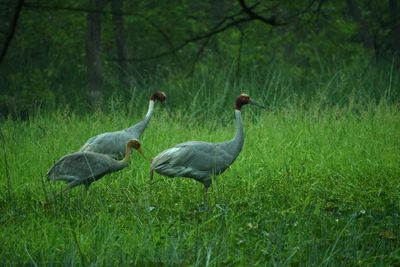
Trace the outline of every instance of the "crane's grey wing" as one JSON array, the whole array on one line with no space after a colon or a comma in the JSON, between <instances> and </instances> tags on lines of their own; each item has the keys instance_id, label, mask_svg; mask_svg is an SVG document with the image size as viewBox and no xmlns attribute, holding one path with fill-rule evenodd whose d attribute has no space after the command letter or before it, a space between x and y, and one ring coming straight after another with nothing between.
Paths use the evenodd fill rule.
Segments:
<instances>
[{"instance_id":1,"label":"crane's grey wing","mask_svg":"<svg viewBox=\"0 0 400 267\"><path fill-rule=\"evenodd\" d=\"M93 151L95 150L104 149L104 145L110 143L111 145L115 143L116 137L116 132L107 132L92 137L87 140L85 144L81 147L80 151L90 151L94 152L101 153L100 151Z\"/></svg>"},{"instance_id":2,"label":"crane's grey wing","mask_svg":"<svg viewBox=\"0 0 400 267\"><path fill-rule=\"evenodd\" d=\"M103 137L101 136L105 134L101 134L92 137L88 139L85 143L80 149L79 151L82 152L87 151L91 151L91 149L94 149L94 143L95 145L97 141Z\"/></svg>"},{"instance_id":3,"label":"crane's grey wing","mask_svg":"<svg viewBox=\"0 0 400 267\"><path fill-rule=\"evenodd\" d=\"M87 151L94 152L104 154L119 160L123 158L125 153L126 145L132 138L129 133L123 130L124 131L109 132L98 135L91 138L81 147L80 151L83 152L89 152Z\"/></svg>"},{"instance_id":4,"label":"crane's grey wing","mask_svg":"<svg viewBox=\"0 0 400 267\"><path fill-rule=\"evenodd\" d=\"M194 178L200 180L204 178L209 177L213 174L218 174L224 171L232 163L232 157L224 148L220 143L194 142L186 142L175 146L162 152L152 160L151 168L164 175L171 177L181 176Z\"/></svg>"},{"instance_id":5,"label":"crane's grey wing","mask_svg":"<svg viewBox=\"0 0 400 267\"><path fill-rule=\"evenodd\" d=\"M114 170L115 164L115 160L105 155L97 153L89 152L77 152L65 156L58 161L49 171L47 175L51 180L63 180L70 183L72 182L76 183L77 179L82 183L86 183L89 181L93 181L97 180L106 174Z\"/></svg>"}]
</instances>

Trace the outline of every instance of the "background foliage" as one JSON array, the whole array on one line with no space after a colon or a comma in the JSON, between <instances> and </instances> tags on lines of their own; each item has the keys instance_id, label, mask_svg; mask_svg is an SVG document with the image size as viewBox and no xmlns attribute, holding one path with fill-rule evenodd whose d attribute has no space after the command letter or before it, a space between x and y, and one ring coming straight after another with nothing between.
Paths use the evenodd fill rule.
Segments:
<instances>
[{"instance_id":1,"label":"background foliage","mask_svg":"<svg viewBox=\"0 0 400 267\"><path fill-rule=\"evenodd\" d=\"M209 92L226 92L246 91L246 85L257 83L258 95L272 94L268 84L279 78L281 98L295 95L310 99L321 90L327 90L331 102L341 102L344 95L367 95L378 101L383 96L394 102L398 100L399 34L398 2L393 0L383 1L271 1L259 3L252 1L245 3L261 16L270 18L282 25L274 26L255 19L239 24L239 17L247 18L239 1L209 1L197 2L181 0L176 2L101 0L101 9L91 1L24 1L14 37L4 60L0 65L1 77L0 109L3 115L12 114L28 114L38 106L53 107L57 105L69 105L80 110L87 109L88 67L85 56L88 35L87 14L101 12L101 38L100 55L102 67L101 73L104 83L99 89L105 100L101 107L106 108L111 98L134 98L160 88L171 93L175 92L185 99L201 93L201 85L196 82L207 76ZM115 14L123 15L122 29L127 52L123 70L117 60L116 27L112 19ZM10 22L14 11L15 1L3 1L1 15L3 22ZM195 41L190 41L211 32L219 25L233 23L231 27L207 38ZM344 82L343 92L334 92L320 84ZM1 40L5 40L11 23L4 23L1 30ZM366 92L363 83L374 83L372 91ZM112 7L113 2L119 2L123 7L117 12ZM119 78L121 74L127 76L125 80ZM352 77L352 82L347 83L348 77ZM179 98L177 103L186 103Z\"/></svg>"}]
</instances>

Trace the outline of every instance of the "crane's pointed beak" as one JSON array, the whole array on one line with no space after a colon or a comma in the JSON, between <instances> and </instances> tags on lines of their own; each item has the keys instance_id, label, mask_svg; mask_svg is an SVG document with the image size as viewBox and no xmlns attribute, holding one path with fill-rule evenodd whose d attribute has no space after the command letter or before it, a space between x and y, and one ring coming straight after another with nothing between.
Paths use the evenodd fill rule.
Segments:
<instances>
[{"instance_id":1,"label":"crane's pointed beak","mask_svg":"<svg viewBox=\"0 0 400 267\"><path fill-rule=\"evenodd\" d=\"M147 159L143 152L143 151L140 147L138 148L137 149L137 150L143 158Z\"/></svg>"},{"instance_id":2,"label":"crane's pointed beak","mask_svg":"<svg viewBox=\"0 0 400 267\"><path fill-rule=\"evenodd\" d=\"M249 104L257 106L261 108L266 109L266 107L258 103L252 99L250 99L249 102Z\"/></svg>"},{"instance_id":3,"label":"crane's pointed beak","mask_svg":"<svg viewBox=\"0 0 400 267\"><path fill-rule=\"evenodd\" d=\"M163 105L165 105L165 103L167 99L167 97L165 93L163 92L161 92L162 96L162 100L159 102Z\"/></svg>"}]
</instances>

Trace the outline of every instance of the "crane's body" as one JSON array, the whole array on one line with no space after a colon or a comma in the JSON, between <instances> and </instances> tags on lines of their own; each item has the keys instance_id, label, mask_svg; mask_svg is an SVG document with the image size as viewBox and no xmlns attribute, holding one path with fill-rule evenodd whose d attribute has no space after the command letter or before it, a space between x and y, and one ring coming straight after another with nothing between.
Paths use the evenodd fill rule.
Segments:
<instances>
[{"instance_id":1,"label":"crane's body","mask_svg":"<svg viewBox=\"0 0 400 267\"><path fill-rule=\"evenodd\" d=\"M77 152L65 156L62 158L49 170L48 175L49 179L54 180L62 180L68 182L68 187L72 188L80 184L88 186L93 182L96 181L105 175L122 169L127 166L127 163L120 163L106 155L93 152Z\"/></svg>"},{"instance_id":2,"label":"crane's body","mask_svg":"<svg viewBox=\"0 0 400 267\"><path fill-rule=\"evenodd\" d=\"M242 105L249 104L247 103L258 105L246 95L242 94L237 99L235 112L237 129L234 138L229 141L216 143L193 141L179 144L162 152L153 159L150 167L151 179L153 175L153 171L168 177L185 177L194 179L204 184L206 191L212 182L212 177L222 173L235 161L242 149L244 142L244 133L240 109Z\"/></svg>"},{"instance_id":3,"label":"crane's body","mask_svg":"<svg viewBox=\"0 0 400 267\"><path fill-rule=\"evenodd\" d=\"M125 149L125 145L129 140L134 139L139 140L140 136L144 129L150 119L149 115L147 118L139 123L127 129L111 132L106 132L90 138L82 147L79 152L93 152L97 153L104 154L114 159L119 159L123 158L124 153ZM145 125L142 127L137 127Z\"/></svg>"},{"instance_id":4,"label":"crane's body","mask_svg":"<svg viewBox=\"0 0 400 267\"><path fill-rule=\"evenodd\" d=\"M127 166L131 153L132 146L140 152L140 143L136 140L131 140L127 142L125 156L122 160L116 160L106 155L93 152L76 152L65 156L58 160L48 172L47 175L50 180L61 180L67 182L67 190L79 185L84 185L88 188L91 183L98 180L107 174L121 170Z\"/></svg>"},{"instance_id":5,"label":"crane's body","mask_svg":"<svg viewBox=\"0 0 400 267\"><path fill-rule=\"evenodd\" d=\"M87 140L85 144L81 147L80 152L94 152L108 155L108 156L119 160L124 157L125 150L125 146L129 140L134 139L139 140L141 135L144 131L150 120L152 116L155 102L156 99L162 102L166 99L166 95L162 92L155 92L150 98L149 103L149 107L146 115L144 119L138 123L126 129L118 131L102 133Z\"/></svg>"}]
</instances>

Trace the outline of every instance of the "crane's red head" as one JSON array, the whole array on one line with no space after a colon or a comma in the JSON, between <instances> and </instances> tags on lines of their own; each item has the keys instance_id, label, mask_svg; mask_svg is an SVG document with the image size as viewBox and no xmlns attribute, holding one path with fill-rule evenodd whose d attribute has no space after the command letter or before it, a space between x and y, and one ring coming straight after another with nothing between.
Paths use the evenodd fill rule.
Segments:
<instances>
[{"instance_id":1,"label":"crane's red head","mask_svg":"<svg viewBox=\"0 0 400 267\"><path fill-rule=\"evenodd\" d=\"M259 104L253 100L246 94L243 93L236 98L235 109L237 110L241 110L241 108L243 105L250 104L255 105L257 106L265 109L265 107Z\"/></svg>"},{"instance_id":2,"label":"crane's red head","mask_svg":"<svg viewBox=\"0 0 400 267\"><path fill-rule=\"evenodd\" d=\"M250 98L247 94L241 93L243 94L239 95L236 99L235 108L237 110L241 110L241 107L244 105L249 104L251 99Z\"/></svg>"},{"instance_id":3,"label":"crane's red head","mask_svg":"<svg viewBox=\"0 0 400 267\"><path fill-rule=\"evenodd\" d=\"M143 151L142 151L140 142L138 140L134 139L133 139L129 141L127 145L128 147L136 149L140 154L144 157Z\"/></svg>"},{"instance_id":4,"label":"crane's red head","mask_svg":"<svg viewBox=\"0 0 400 267\"><path fill-rule=\"evenodd\" d=\"M153 101L157 100L161 102L165 101L166 99L167 98L165 93L161 91L157 91L150 96L150 100L154 100Z\"/></svg>"},{"instance_id":5,"label":"crane's red head","mask_svg":"<svg viewBox=\"0 0 400 267\"><path fill-rule=\"evenodd\" d=\"M140 142L138 140L134 139L133 139L129 141L127 145L132 148L137 149L139 149L141 146Z\"/></svg>"}]
</instances>

